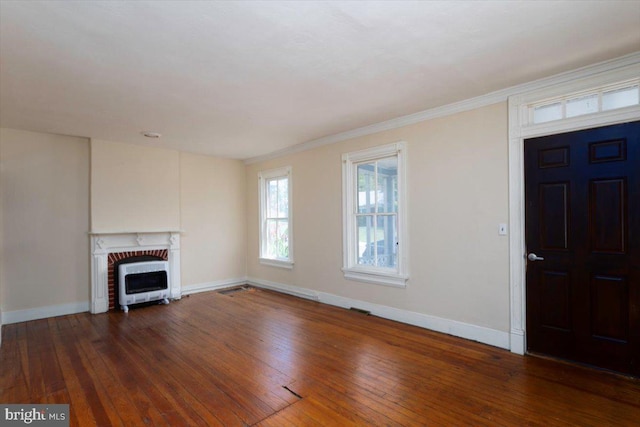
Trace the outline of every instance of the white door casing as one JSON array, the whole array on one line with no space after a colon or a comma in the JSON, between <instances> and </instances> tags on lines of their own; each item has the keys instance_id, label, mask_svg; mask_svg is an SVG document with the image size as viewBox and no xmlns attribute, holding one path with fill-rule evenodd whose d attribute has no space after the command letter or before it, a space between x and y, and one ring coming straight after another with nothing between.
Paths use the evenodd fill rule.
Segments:
<instances>
[{"instance_id":1,"label":"white door casing","mask_svg":"<svg viewBox=\"0 0 640 427\"><path fill-rule=\"evenodd\" d=\"M633 106L538 124L531 123L529 105L544 100L640 77L640 55L632 55L621 60L609 62L559 75L552 79L545 79L537 88L534 82L527 92L510 96L508 100L509 130L509 203L510 239L509 243L510 273L510 351L523 355L526 351L526 263L524 169L524 139L633 121L640 119L640 105Z\"/></svg>"}]
</instances>

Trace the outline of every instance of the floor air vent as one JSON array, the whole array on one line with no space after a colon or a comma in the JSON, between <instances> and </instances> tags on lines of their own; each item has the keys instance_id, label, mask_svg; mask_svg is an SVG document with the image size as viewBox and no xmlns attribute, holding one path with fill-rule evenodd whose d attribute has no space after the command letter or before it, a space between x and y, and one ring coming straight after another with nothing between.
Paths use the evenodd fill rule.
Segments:
<instances>
[{"instance_id":1,"label":"floor air vent","mask_svg":"<svg viewBox=\"0 0 640 427\"><path fill-rule=\"evenodd\" d=\"M246 291L251 289L251 287L249 286L241 286L237 287L225 289L218 291L218 293L225 295L235 294L236 293Z\"/></svg>"},{"instance_id":2,"label":"floor air vent","mask_svg":"<svg viewBox=\"0 0 640 427\"><path fill-rule=\"evenodd\" d=\"M349 310L362 314L366 315L370 315L371 314L370 311L354 307L351 307Z\"/></svg>"}]
</instances>

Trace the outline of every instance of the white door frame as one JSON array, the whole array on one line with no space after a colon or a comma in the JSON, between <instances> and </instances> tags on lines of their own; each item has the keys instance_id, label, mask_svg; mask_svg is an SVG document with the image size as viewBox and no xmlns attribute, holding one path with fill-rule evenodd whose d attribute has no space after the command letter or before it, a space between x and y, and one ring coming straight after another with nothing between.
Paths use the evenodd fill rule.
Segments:
<instances>
[{"instance_id":1,"label":"white door frame","mask_svg":"<svg viewBox=\"0 0 640 427\"><path fill-rule=\"evenodd\" d=\"M640 55L632 55L617 61L613 61L563 74L540 82L540 85L532 84L533 88L524 93L510 96L508 100L509 116L509 208L510 234L509 248L510 266L510 351L520 354L526 353L526 261L524 179L524 139L632 121L640 120L640 106L629 107L567 119L559 120L535 125L530 123L531 115L528 106L533 103L634 78L640 77Z\"/></svg>"}]
</instances>

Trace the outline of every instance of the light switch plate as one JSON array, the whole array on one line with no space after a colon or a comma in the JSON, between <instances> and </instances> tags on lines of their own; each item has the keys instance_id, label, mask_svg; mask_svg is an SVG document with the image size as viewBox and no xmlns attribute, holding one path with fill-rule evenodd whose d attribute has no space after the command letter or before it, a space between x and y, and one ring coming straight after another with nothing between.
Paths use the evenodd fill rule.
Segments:
<instances>
[{"instance_id":1,"label":"light switch plate","mask_svg":"<svg viewBox=\"0 0 640 427\"><path fill-rule=\"evenodd\" d=\"M499 226L499 235L507 235L507 224L505 223L500 223Z\"/></svg>"}]
</instances>

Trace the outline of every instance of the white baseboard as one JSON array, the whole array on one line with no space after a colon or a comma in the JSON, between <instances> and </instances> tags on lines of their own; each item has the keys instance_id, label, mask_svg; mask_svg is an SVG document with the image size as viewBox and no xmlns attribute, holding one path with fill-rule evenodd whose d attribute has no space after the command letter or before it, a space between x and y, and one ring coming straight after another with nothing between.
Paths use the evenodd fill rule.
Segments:
<instances>
[{"instance_id":1,"label":"white baseboard","mask_svg":"<svg viewBox=\"0 0 640 427\"><path fill-rule=\"evenodd\" d=\"M506 349L509 349L509 333L493 329L457 321L391 307L347 298L325 293L319 293L319 301L325 303L345 308L349 308L353 307L369 311L371 314L388 319L421 327L431 330L479 342Z\"/></svg>"},{"instance_id":2,"label":"white baseboard","mask_svg":"<svg viewBox=\"0 0 640 427\"><path fill-rule=\"evenodd\" d=\"M85 312L90 310L90 302L83 302L41 307L29 309L2 312L0 316L2 326L3 325L45 318L78 313ZM246 284L247 282L246 278L239 278L186 286L182 288L182 295L187 295L195 293L224 288L232 286Z\"/></svg>"},{"instance_id":3,"label":"white baseboard","mask_svg":"<svg viewBox=\"0 0 640 427\"><path fill-rule=\"evenodd\" d=\"M322 292L315 291L295 286L276 283L248 277L247 282L254 286L269 289L336 306L346 308L353 307L369 311L373 315L384 318L467 339L506 349L510 348L510 333L466 323L391 307L367 302Z\"/></svg>"},{"instance_id":4,"label":"white baseboard","mask_svg":"<svg viewBox=\"0 0 640 427\"><path fill-rule=\"evenodd\" d=\"M523 354L524 348L519 351L519 342L524 347L523 335L516 334L443 318L372 303L327 293L314 291L306 288L253 278L237 278L191 285L182 287L182 296L201 292L217 290L233 286L246 284L332 305L345 308L353 307L369 311L372 315L417 326L506 349L512 348L513 352ZM2 312L0 318L3 325L89 311L89 302L84 302L49 306L31 309Z\"/></svg>"},{"instance_id":5,"label":"white baseboard","mask_svg":"<svg viewBox=\"0 0 640 427\"><path fill-rule=\"evenodd\" d=\"M247 278L247 283L253 286L277 291L283 293L299 297L316 301L319 301L318 292L308 289L295 286L278 283L255 278Z\"/></svg>"},{"instance_id":6,"label":"white baseboard","mask_svg":"<svg viewBox=\"0 0 640 427\"><path fill-rule=\"evenodd\" d=\"M209 282L185 286L182 286L181 292L183 296L197 293L201 292L212 291L245 284L247 283L247 279L245 277L239 278L216 281Z\"/></svg>"},{"instance_id":7,"label":"white baseboard","mask_svg":"<svg viewBox=\"0 0 640 427\"><path fill-rule=\"evenodd\" d=\"M29 309L2 312L2 323L3 325L27 321L78 313L89 311L90 307L89 301L81 302L57 305L47 306Z\"/></svg>"}]
</instances>

